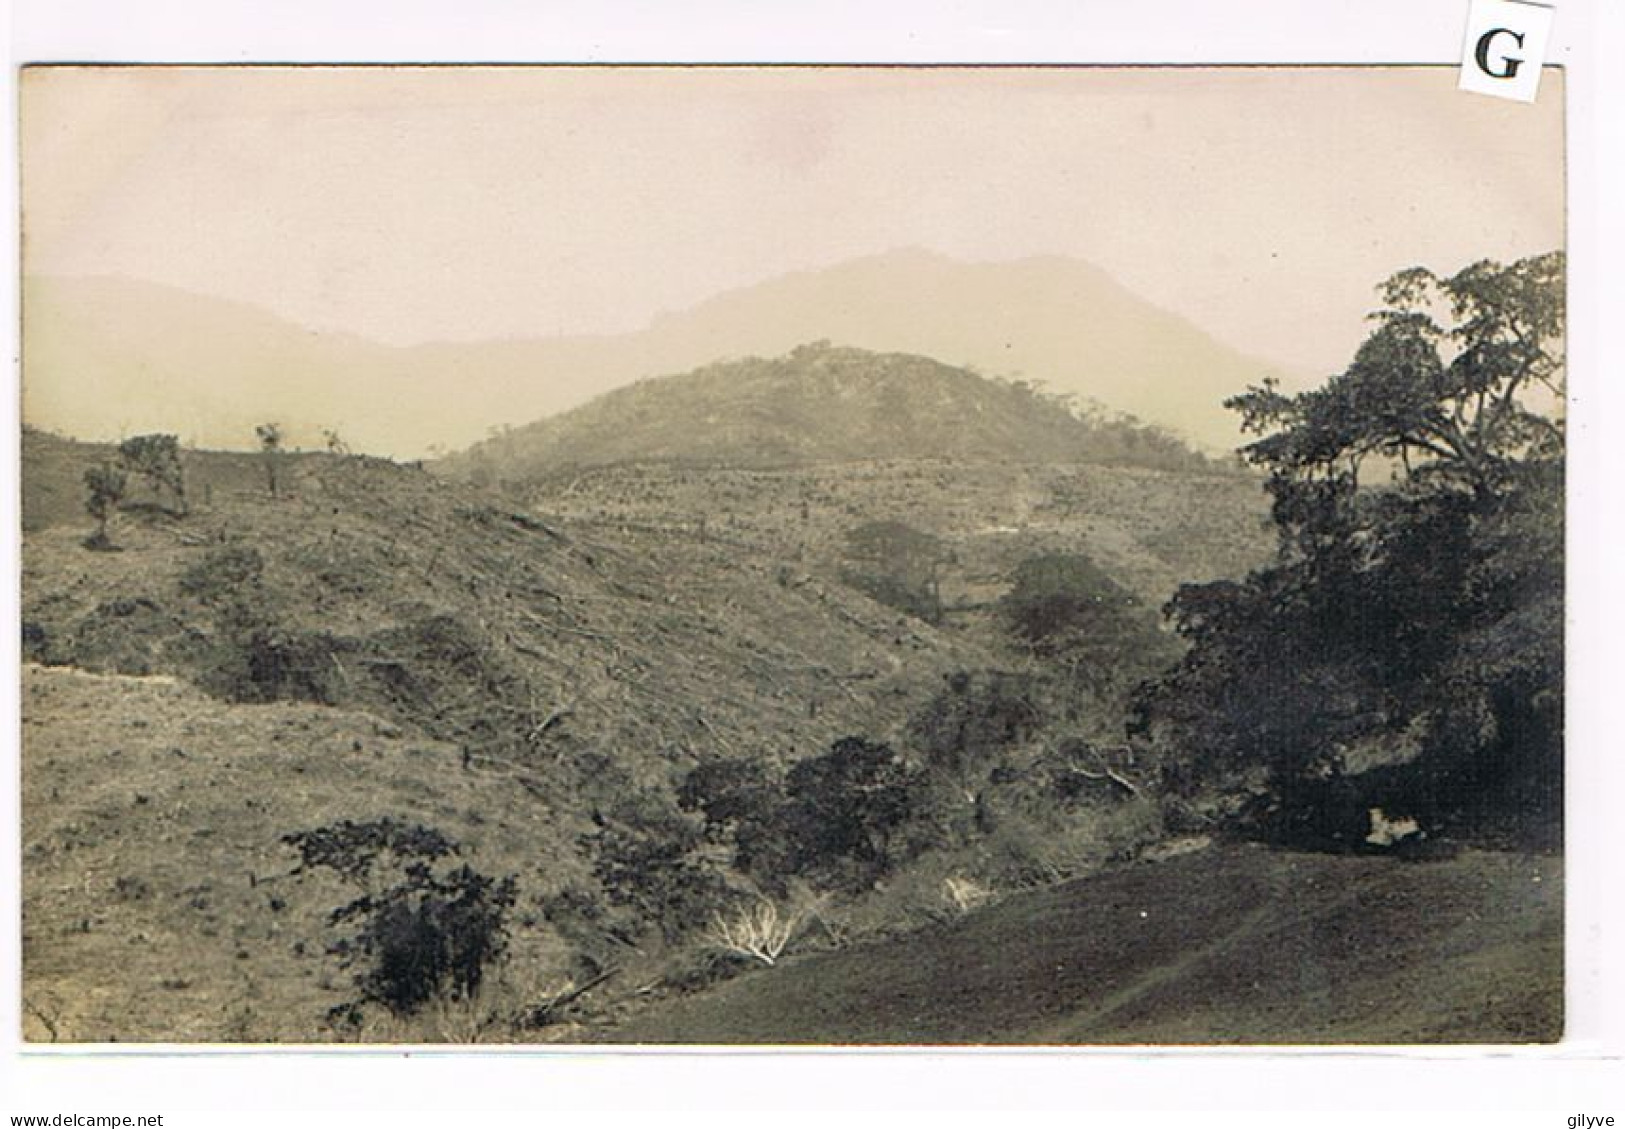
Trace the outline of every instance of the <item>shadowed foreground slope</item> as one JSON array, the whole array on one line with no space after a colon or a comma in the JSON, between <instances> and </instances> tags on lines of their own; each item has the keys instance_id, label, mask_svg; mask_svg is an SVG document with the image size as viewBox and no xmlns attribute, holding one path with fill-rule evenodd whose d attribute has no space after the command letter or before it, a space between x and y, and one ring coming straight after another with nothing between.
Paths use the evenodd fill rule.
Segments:
<instances>
[{"instance_id":1,"label":"shadowed foreground slope","mask_svg":"<svg viewBox=\"0 0 1625 1129\"><path fill-rule=\"evenodd\" d=\"M1241 846L1218 848L1156 864L1140 864L1016 898L939 929L741 977L703 996L675 1001L602 1036L608 1041L711 1043L1312 1043L1517 1042L1557 1040L1562 1028L1562 866L1557 858L1468 851L1451 860L1415 863L1390 858L1305 855Z\"/></svg>"}]
</instances>

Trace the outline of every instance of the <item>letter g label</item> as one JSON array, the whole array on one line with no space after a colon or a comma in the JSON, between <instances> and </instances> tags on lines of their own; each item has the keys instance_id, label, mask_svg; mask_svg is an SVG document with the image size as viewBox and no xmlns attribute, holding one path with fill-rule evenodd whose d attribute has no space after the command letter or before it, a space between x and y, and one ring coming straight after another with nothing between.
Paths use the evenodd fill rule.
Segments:
<instances>
[{"instance_id":1,"label":"letter g label","mask_svg":"<svg viewBox=\"0 0 1625 1129\"><path fill-rule=\"evenodd\" d=\"M1521 49L1526 35L1506 28L1494 28L1479 37L1475 53L1475 60L1479 69L1492 78L1499 79L1511 79L1515 78L1522 63L1522 57L1504 55L1498 69L1490 57L1491 44L1499 36L1509 36Z\"/></svg>"},{"instance_id":2,"label":"letter g label","mask_svg":"<svg viewBox=\"0 0 1625 1129\"><path fill-rule=\"evenodd\" d=\"M1524 0L1472 0L1468 21L1459 85L1460 89L1527 102L1535 101L1552 17L1551 8Z\"/></svg>"}]
</instances>

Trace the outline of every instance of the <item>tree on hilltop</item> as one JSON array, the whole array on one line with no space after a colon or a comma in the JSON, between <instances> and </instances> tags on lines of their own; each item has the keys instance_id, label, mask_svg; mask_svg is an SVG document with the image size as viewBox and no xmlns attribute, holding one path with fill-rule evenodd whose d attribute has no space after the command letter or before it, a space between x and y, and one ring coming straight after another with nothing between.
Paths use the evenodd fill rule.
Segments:
<instances>
[{"instance_id":1,"label":"tree on hilltop","mask_svg":"<svg viewBox=\"0 0 1625 1129\"><path fill-rule=\"evenodd\" d=\"M180 456L180 448L177 436L170 434L146 434L125 439L118 448L122 466L129 472L146 480L161 499L166 493L173 500L167 508L178 516L188 512L184 472Z\"/></svg>"},{"instance_id":2,"label":"tree on hilltop","mask_svg":"<svg viewBox=\"0 0 1625 1129\"><path fill-rule=\"evenodd\" d=\"M259 442L269 491L273 497L279 496L279 470L283 437L282 430L277 423L271 422L255 426L255 432Z\"/></svg>"}]
</instances>

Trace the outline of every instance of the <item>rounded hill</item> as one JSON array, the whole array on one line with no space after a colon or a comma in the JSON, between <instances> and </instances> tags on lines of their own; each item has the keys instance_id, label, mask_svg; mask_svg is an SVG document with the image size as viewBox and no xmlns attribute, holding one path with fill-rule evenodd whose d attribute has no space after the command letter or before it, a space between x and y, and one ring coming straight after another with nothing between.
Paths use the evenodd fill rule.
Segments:
<instances>
[{"instance_id":1,"label":"rounded hill","mask_svg":"<svg viewBox=\"0 0 1625 1129\"><path fill-rule=\"evenodd\" d=\"M604 395L574 410L498 435L449 461L448 469L468 475L521 479L568 469L638 462L779 466L885 458L958 458L976 460L1111 462L1180 467L1207 462L1168 434L1130 420L1075 410L1068 397L1050 394L1029 382L996 380L916 354L875 352L816 341L778 357L724 360L683 374L645 380Z\"/></svg>"}]
</instances>

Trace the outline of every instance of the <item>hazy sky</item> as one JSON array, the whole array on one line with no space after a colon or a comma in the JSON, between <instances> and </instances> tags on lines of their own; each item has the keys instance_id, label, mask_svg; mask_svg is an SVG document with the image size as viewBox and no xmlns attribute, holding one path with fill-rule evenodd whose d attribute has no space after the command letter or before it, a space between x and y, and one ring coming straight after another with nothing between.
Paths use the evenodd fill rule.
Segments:
<instances>
[{"instance_id":1,"label":"hazy sky","mask_svg":"<svg viewBox=\"0 0 1625 1129\"><path fill-rule=\"evenodd\" d=\"M1340 368L1361 336L1376 281L1415 262L1450 271L1482 256L1509 259L1562 245L1562 74L1548 70L1535 107L1455 91L1456 71L1445 68L964 70L742 69L56 69L27 71L23 84L24 270L42 274L120 274L255 303L301 323L396 343L628 330L729 288L790 271L911 245L975 261L1055 254L1084 258L1245 351L1318 373Z\"/></svg>"}]
</instances>

